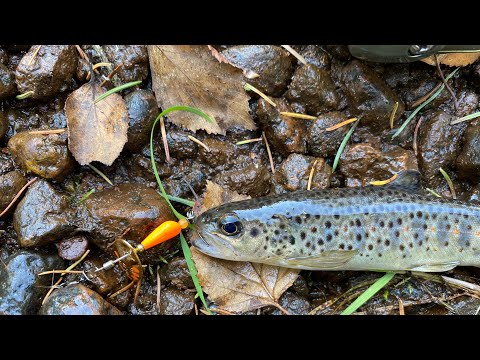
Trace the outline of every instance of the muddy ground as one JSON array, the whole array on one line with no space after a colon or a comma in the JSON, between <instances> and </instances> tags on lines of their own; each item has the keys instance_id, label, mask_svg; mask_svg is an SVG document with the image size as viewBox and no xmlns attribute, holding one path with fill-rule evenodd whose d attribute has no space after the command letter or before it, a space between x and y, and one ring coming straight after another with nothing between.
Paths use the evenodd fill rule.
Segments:
<instances>
[{"instance_id":1,"label":"muddy ground","mask_svg":"<svg viewBox=\"0 0 480 360\"><path fill-rule=\"evenodd\" d=\"M131 281L120 266L105 272L93 272L104 262L114 258L110 244L129 227L127 237L132 243L139 242L162 221L175 218L157 191L157 185L150 166L149 139L151 124L160 111L153 92L146 46L80 46L92 63L107 62L124 67L105 86L109 88L131 81L142 80L142 85L122 91L129 113L128 141L121 154L111 166L94 163L115 185L110 185L90 168L77 163L67 148L67 132L47 133L36 130L66 129L67 125L64 107L67 96L87 81L89 66L75 46L31 46L1 45L0 53L0 212L8 206L22 187L34 177L38 178L0 220L0 314L201 314L202 304L198 299L177 239L142 254L141 259L146 266L137 302L133 305L134 287L118 294ZM450 120L478 111L480 84L480 63L462 67L450 82L458 102L457 113L449 91L445 90L419 113L398 137L392 140L392 136L424 96L442 82L436 68L425 63L391 64L369 63L352 58L345 46L324 45L293 46L308 62L304 66L279 46L263 46L217 46L217 51L262 75L248 81L274 100L276 109L251 92L250 113L259 130L232 129L224 136L184 130L166 121L166 133L172 161L167 164L160 135L155 137L155 155L161 178L169 195L195 200L191 189L200 197L209 179L229 189L255 197L305 189L313 162L318 159L311 188L364 186L371 181L388 179L401 170L420 169L424 186L447 198L452 196L447 183L438 170L442 167L452 178L457 197L465 201L477 201L480 191L477 174L480 169L480 120L451 125ZM480 304L476 294L410 274L401 274L358 311L362 314L476 314ZM380 276L376 273L341 271L337 272L304 271L280 300L280 305L292 314L331 314L340 312ZM352 117L361 117L360 122L342 154L337 170L332 174L331 169L337 150L351 125L327 133L324 129ZM41 271L66 268L78 260L88 248L91 252L75 269L85 274L67 274L42 306L42 301L58 277L36 275ZM480 285L478 268L453 269L444 275ZM263 130L272 150L275 175L271 171L269 159L263 142L235 146L237 141L261 137ZM312 115L316 120L296 119L281 115L280 110ZM273 307L264 307L253 314L282 314ZM192 134L210 147L210 152L188 139ZM395 101L398 106L391 129L390 118ZM33 96L18 100L16 96L33 90ZM176 209L185 214L191 209L176 203ZM99 68L100 75L109 75L108 68ZM160 282L160 301L157 307L158 278ZM445 66L441 68L446 75L454 69ZM415 143L413 134L421 118Z\"/></svg>"}]
</instances>

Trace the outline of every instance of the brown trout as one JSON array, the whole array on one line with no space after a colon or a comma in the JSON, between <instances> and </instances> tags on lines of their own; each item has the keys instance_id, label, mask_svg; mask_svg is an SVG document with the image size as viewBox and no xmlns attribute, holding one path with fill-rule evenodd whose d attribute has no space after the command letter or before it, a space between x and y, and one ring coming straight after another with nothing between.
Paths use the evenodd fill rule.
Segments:
<instances>
[{"instance_id":1,"label":"brown trout","mask_svg":"<svg viewBox=\"0 0 480 360\"><path fill-rule=\"evenodd\" d=\"M375 186L360 188L343 188L312 191L302 191L241 201L225 204L202 213L195 221L198 236L192 242L197 249L208 255L227 260L259 262L283 267L316 270L403 270L430 272L446 271L458 266L480 266L480 208L462 202L422 196L419 172L415 171L403 171L393 183L383 186Z\"/></svg>"}]
</instances>

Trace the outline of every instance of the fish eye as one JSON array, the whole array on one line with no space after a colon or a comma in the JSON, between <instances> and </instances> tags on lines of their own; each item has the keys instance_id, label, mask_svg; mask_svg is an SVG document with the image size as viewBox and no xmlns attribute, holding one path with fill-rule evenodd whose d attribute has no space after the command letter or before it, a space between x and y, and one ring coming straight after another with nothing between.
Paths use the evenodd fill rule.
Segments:
<instances>
[{"instance_id":1,"label":"fish eye","mask_svg":"<svg viewBox=\"0 0 480 360\"><path fill-rule=\"evenodd\" d=\"M219 227L223 234L227 235L228 236L232 236L236 235L240 233L242 229L242 225L238 217L234 214L226 214L219 219Z\"/></svg>"}]
</instances>

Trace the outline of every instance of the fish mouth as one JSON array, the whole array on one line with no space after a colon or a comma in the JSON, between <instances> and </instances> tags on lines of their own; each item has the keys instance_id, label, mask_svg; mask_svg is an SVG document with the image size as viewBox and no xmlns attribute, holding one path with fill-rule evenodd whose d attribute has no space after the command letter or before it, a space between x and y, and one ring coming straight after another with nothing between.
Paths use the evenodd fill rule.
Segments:
<instances>
[{"instance_id":1,"label":"fish mouth","mask_svg":"<svg viewBox=\"0 0 480 360\"><path fill-rule=\"evenodd\" d=\"M191 240L192 245L198 250L207 255L209 255L215 257L219 257L220 253L218 249L214 246L213 246L205 240L205 239L201 234L199 230L198 229L195 233L196 237Z\"/></svg>"}]
</instances>

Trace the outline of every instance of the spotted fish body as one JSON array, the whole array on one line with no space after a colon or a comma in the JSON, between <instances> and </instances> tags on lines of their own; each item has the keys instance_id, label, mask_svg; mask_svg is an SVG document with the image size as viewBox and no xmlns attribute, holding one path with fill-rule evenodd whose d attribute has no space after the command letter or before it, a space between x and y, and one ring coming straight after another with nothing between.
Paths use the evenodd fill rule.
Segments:
<instances>
[{"instance_id":1,"label":"spotted fish body","mask_svg":"<svg viewBox=\"0 0 480 360\"><path fill-rule=\"evenodd\" d=\"M257 262L292 268L319 270L409 270L429 272L445 271L458 266L480 266L480 208L462 202L428 197L420 194L419 172L408 171L400 174L395 182L387 186L375 186L363 188L330 189L315 191L303 191L230 203L206 211L196 219L198 237L193 240L193 245L201 251L214 257L230 260ZM221 230L226 221L235 222L238 233L232 236ZM233 225L228 224L227 230L233 229Z\"/></svg>"}]
</instances>

